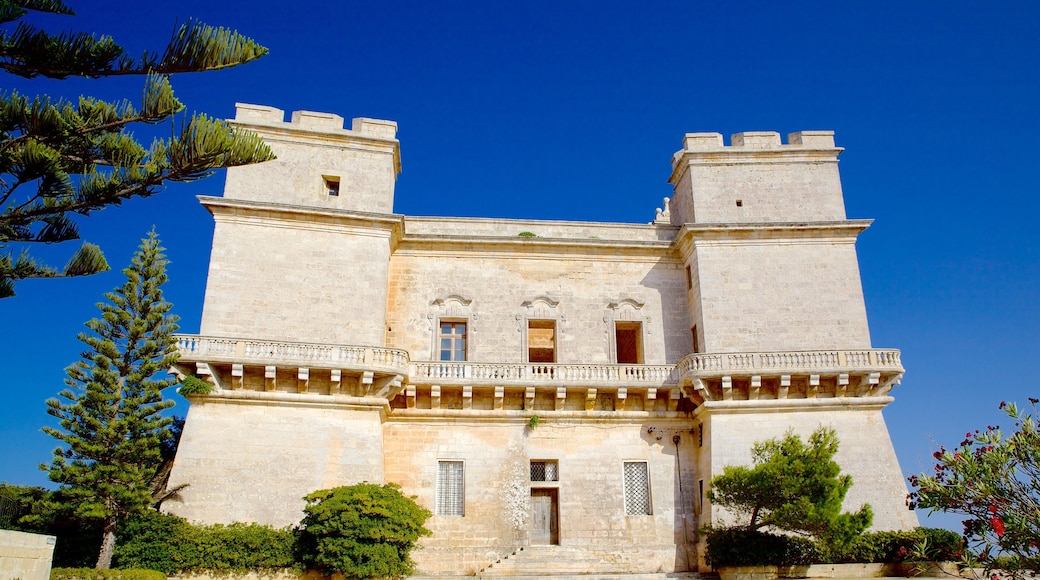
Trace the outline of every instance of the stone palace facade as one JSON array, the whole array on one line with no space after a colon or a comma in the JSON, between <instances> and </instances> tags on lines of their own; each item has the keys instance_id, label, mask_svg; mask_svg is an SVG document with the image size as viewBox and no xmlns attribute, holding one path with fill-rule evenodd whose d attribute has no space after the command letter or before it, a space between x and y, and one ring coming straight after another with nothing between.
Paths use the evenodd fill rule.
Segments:
<instances>
[{"instance_id":1,"label":"stone palace facade","mask_svg":"<svg viewBox=\"0 0 1040 580\"><path fill-rule=\"evenodd\" d=\"M194 374L214 384L214 393L193 398L170 483L191 485L163 508L197 522L255 521L282 527L299 522L305 493L358 482L394 482L435 514L426 525L434 532L413 555L426 573L474 573L517 549L567 549L593 572L696 571L700 561L696 529L726 517L707 497L708 482L727 465L749 463L752 443L791 431L804 436L821 426L833 426L842 442L837 461L855 479L846 506L873 505L875 529L906 529L917 525L882 413L904 371L897 350L871 347L855 245L870 221L846 218L832 132L771 133L739 132L727 146L719 133L688 133L672 159L673 195L651 224L413 217L393 213L394 182L402 167L395 123L358 117L347 130L340 116L298 110L288 123L278 108L239 104L233 124L260 133L279 156L275 162L229 170L223 197L200 197L216 222L200 334L180 337L179 374Z\"/></svg>"}]
</instances>

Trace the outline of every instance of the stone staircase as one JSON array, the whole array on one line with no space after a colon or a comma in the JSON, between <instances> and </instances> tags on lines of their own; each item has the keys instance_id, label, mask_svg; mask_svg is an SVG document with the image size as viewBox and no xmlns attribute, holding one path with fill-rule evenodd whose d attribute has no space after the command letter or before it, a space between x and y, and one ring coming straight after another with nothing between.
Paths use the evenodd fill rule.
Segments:
<instances>
[{"instance_id":1,"label":"stone staircase","mask_svg":"<svg viewBox=\"0 0 1040 580\"><path fill-rule=\"evenodd\" d=\"M607 551L599 552L589 552L587 548L579 549L560 546L529 546L520 549L499 561L489 565L478 573L478 577L487 579L506 578L513 580L522 580L538 578L552 578L560 580L611 580L615 579L644 580L683 579L692 580L701 578L697 573L637 573L639 562L626 561L620 554Z\"/></svg>"}]
</instances>

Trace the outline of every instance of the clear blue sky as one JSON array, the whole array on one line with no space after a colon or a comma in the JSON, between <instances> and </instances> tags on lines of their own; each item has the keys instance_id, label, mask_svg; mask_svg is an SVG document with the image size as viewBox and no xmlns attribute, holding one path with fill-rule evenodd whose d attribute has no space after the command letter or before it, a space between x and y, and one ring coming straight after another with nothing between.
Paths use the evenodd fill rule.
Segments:
<instances>
[{"instance_id":1,"label":"clear blue sky","mask_svg":"<svg viewBox=\"0 0 1040 580\"><path fill-rule=\"evenodd\" d=\"M58 26L112 34L133 53L163 46L175 22L193 18L238 29L270 47L271 55L239 69L174 78L175 91L191 109L222 117L233 116L235 101L398 121L403 160L394 209L403 214L648 222L669 192L670 158L687 131L832 130L845 149L840 164L848 216L877 220L859 239L859 257L874 346L902 348L907 373L885 415L904 473L928 471L935 446L956 444L967 430L1003 423L997 404L1040 394L1032 383L1040 373L1040 267L1037 230L1040 115L1038 4L1030 2L798 2L433 2L405 1L268 3L254 1L104 2L71 1L81 16L45 19ZM189 334L198 330L213 222L193 196L220 194L221 175L81 219L83 238L102 244L115 271L87 279L20 283L17 297L0 301L2 402L0 406L0 482L47 484L36 464L49 462L55 443L39 430L48 421L43 402L63 388L64 367L77 360L81 347L75 338L103 293L113 288L140 238L155 224L172 260L166 292ZM3 75L2 88L33 94L139 98L141 79L33 81ZM73 248L47 250L61 264Z\"/></svg>"}]
</instances>

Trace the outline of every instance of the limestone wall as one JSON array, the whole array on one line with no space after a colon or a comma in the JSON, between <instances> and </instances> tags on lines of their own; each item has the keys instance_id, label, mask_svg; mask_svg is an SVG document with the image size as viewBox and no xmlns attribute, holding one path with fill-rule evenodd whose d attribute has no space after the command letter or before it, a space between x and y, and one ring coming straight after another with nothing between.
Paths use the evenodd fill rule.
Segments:
<instances>
[{"instance_id":1,"label":"limestone wall","mask_svg":"<svg viewBox=\"0 0 1040 580\"><path fill-rule=\"evenodd\" d=\"M169 485L190 484L181 494L182 500L169 500L163 504L163 509L194 522L210 523L255 522L279 527L297 524L302 517L303 496L313 491L361 482L383 483L383 446L380 409L328 403L330 397L319 395L291 395L279 393L282 402L209 398L192 400ZM263 393L249 395L260 398Z\"/></svg>"},{"instance_id":2,"label":"limestone wall","mask_svg":"<svg viewBox=\"0 0 1040 580\"><path fill-rule=\"evenodd\" d=\"M787 351L844 348L870 348L870 339L855 247L852 239L840 241L789 240L696 241L696 263L699 298L698 303L705 352L734 352Z\"/></svg>"},{"instance_id":3,"label":"limestone wall","mask_svg":"<svg viewBox=\"0 0 1040 580\"><path fill-rule=\"evenodd\" d=\"M673 364L690 351L684 275L679 261L664 250L658 256L617 249L612 251L589 249L553 253L537 246L519 250L475 244L438 251L436 246L402 243L391 260L388 308L388 344L411 351L413 359L436 360L437 354L432 352L438 319L469 320L468 361L504 363L526 361L526 319L551 319L557 321L557 363L614 363L615 320L638 321L642 326L644 364Z\"/></svg>"},{"instance_id":4,"label":"limestone wall","mask_svg":"<svg viewBox=\"0 0 1040 580\"><path fill-rule=\"evenodd\" d=\"M683 517L692 518L689 510L693 480L693 442L684 423L666 419L654 420L575 420L547 418L535 429L528 428L526 417L502 418L493 421L477 417L446 419L434 417L410 417L385 424L387 479L401 484L405 493L418 495L418 502L435 511L438 460L465 461L465 516L435 516L426 524L434 533L414 555L422 572L474 572L529 541L528 536L511 525L510 486L519 485L525 495L529 486L557 488L559 506L559 545L608 551L620 568L670 571L685 568ZM623 465L624 461L646 461L649 468L653 515L625 515ZM530 460L557 460L560 480L555 483L529 483ZM678 465L672 435L681 434ZM679 493L678 466L683 471L683 495ZM692 540L692 519L685 526Z\"/></svg>"},{"instance_id":5,"label":"limestone wall","mask_svg":"<svg viewBox=\"0 0 1040 580\"><path fill-rule=\"evenodd\" d=\"M257 206L230 206L211 199L209 207L214 212L216 223L200 331L205 335L287 341L383 346L388 268L392 222L371 224L337 214L323 219L318 216L303 217Z\"/></svg>"},{"instance_id":6,"label":"limestone wall","mask_svg":"<svg viewBox=\"0 0 1040 580\"><path fill-rule=\"evenodd\" d=\"M53 553L56 540L54 536L37 534L8 530L0 530L0 578L24 580L49 580Z\"/></svg>"},{"instance_id":7,"label":"limestone wall","mask_svg":"<svg viewBox=\"0 0 1040 580\"><path fill-rule=\"evenodd\" d=\"M698 416L709 426L711 475L720 474L726 465L751 465L751 446L756 442L785 435L789 430L803 439L821 426L831 427L836 431L840 444L836 459L845 474L851 475L854 483L844 502L846 511L857 510L863 503L869 503L874 511L873 530L905 530L918 526L916 513L906 508L905 500L908 492L880 409L892 399L885 397L875 400L873 406L862 400L856 408L823 399L814 400L710 402L698 410ZM713 518L724 521L733 519L718 508L713 508Z\"/></svg>"},{"instance_id":8,"label":"limestone wall","mask_svg":"<svg viewBox=\"0 0 1040 580\"><path fill-rule=\"evenodd\" d=\"M672 223L747 223L831 221L846 219L836 156L843 150L834 146L833 132L820 131L789 134L787 144L782 144L779 133L772 132L746 132L733 135L730 146L724 146L721 133L694 133L685 135L684 146L674 157L671 181L675 188L672 204Z\"/></svg>"},{"instance_id":9,"label":"limestone wall","mask_svg":"<svg viewBox=\"0 0 1040 580\"><path fill-rule=\"evenodd\" d=\"M294 111L290 122L284 122L284 112L272 107L238 104L235 118L232 123L260 134L278 158L266 163L228 169L224 192L226 198L368 212L392 213L395 181L400 169L399 145L395 138L397 126L395 122L360 118L353 120L351 129L343 129L344 119L338 115L306 111ZM329 178L339 182L338 195L330 195L326 183Z\"/></svg>"}]
</instances>

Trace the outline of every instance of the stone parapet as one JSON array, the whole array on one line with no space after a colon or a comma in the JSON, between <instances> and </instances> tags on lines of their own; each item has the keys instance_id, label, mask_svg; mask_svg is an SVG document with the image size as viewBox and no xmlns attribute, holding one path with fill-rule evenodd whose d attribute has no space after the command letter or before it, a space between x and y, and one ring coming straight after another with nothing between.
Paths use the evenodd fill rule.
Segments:
<instances>
[{"instance_id":1,"label":"stone parapet","mask_svg":"<svg viewBox=\"0 0 1040 580\"><path fill-rule=\"evenodd\" d=\"M782 352L736 353L698 353L689 355L678 363L676 371L685 395L698 404L708 401L827 398L836 397L869 397L884 396L901 381L904 370L900 360L900 351L893 349L857 349L853 350L825 350Z\"/></svg>"}]
</instances>

